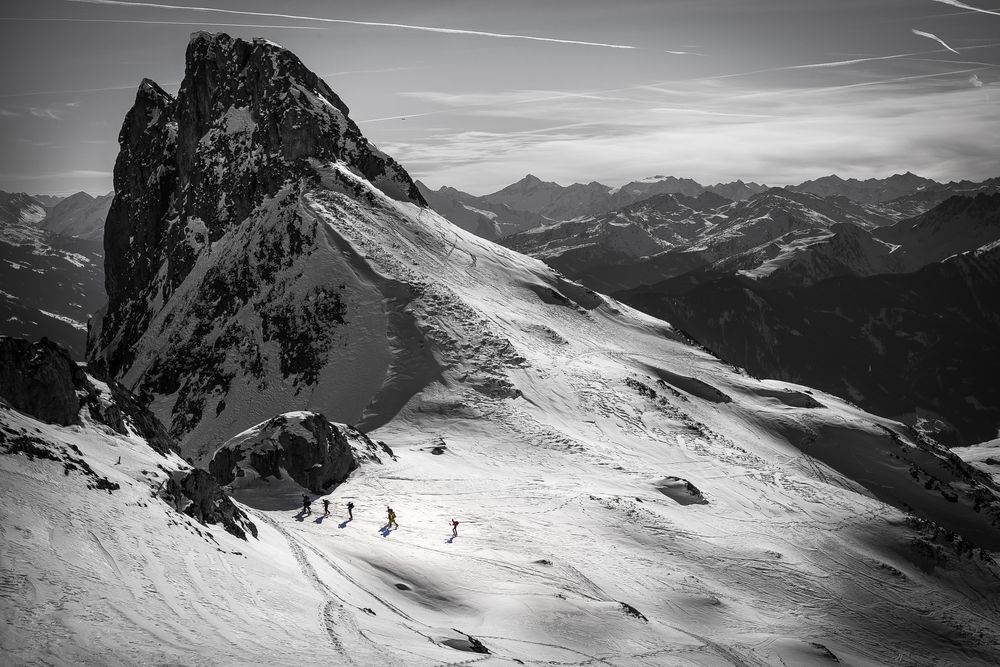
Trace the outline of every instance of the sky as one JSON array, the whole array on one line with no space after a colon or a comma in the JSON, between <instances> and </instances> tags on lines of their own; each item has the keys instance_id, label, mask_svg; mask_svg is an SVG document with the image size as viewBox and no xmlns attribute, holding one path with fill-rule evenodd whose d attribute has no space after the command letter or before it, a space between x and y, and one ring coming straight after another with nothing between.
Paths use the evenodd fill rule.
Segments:
<instances>
[{"instance_id":1,"label":"sky","mask_svg":"<svg viewBox=\"0 0 1000 667\"><path fill-rule=\"evenodd\" d=\"M282 0L220 0L145 2L97 0L7 0L0 12L0 190L35 193L110 192L119 129L141 79L147 76L175 94L183 77L184 51L191 31L223 31L235 36L268 38L292 50L338 93L367 137L430 187L448 185L477 195L495 191L529 173L563 184L596 181L613 185L654 175L686 176L707 184L738 179L781 186L833 173L865 179L909 171L940 180L983 179L1000 175L1000 0L811 0Z\"/></svg>"}]
</instances>

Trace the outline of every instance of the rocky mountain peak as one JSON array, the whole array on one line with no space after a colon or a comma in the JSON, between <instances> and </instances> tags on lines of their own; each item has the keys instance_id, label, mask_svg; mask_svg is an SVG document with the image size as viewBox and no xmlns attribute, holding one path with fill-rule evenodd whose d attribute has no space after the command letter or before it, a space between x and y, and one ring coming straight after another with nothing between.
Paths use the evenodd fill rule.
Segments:
<instances>
[{"instance_id":1,"label":"rocky mountain peak","mask_svg":"<svg viewBox=\"0 0 1000 667\"><path fill-rule=\"evenodd\" d=\"M186 51L186 73L178 94L178 164L182 177L181 188L185 206L203 220L214 240L229 227L226 221L243 219L266 196L273 195L284 182L314 175L309 159L341 162L373 183L393 198L426 205L415 184L396 162L373 147L349 117L349 109L324 81L306 67L293 53L268 40L258 39L248 42L225 34L194 33ZM225 192L226 200L198 197L202 192Z\"/></svg>"},{"instance_id":2,"label":"rocky mountain peak","mask_svg":"<svg viewBox=\"0 0 1000 667\"><path fill-rule=\"evenodd\" d=\"M349 109L332 90L291 52L263 38L248 41L220 33L195 32L187 46L185 72L176 100L150 79L142 80L119 137L120 151L115 168L115 198L108 215L105 238L108 308L90 337L90 357L107 361L109 372L116 376L133 361L132 346L146 329L157 303L165 303L212 244L245 222L253 211L282 191L318 183L320 165L338 163L394 199L426 207L426 202L405 169L371 144L349 117ZM343 175L342 190L357 191L357 183Z\"/></svg>"}]
</instances>

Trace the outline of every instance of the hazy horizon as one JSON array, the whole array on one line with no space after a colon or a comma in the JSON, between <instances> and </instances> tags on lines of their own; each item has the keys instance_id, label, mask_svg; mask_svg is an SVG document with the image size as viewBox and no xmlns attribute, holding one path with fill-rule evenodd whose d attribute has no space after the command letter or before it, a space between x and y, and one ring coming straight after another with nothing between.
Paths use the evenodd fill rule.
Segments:
<instances>
[{"instance_id":1,"label":"hazy horizon","mask_svg":"<svg viewBox=\"0 0 1000 667\"><path fill-rule=\"evenodd\" d=\"M294 52L344 99L365 135L429 187L451 186L474 194L493 192L530 174L562 184L597 181L614 187L655 174L694 179L704 184L742 180L781 186L832 174L864 180L910 171L939 181L982 180L1000 175L1000 116L997 112L1000 11L949 0L847 0L834 6L818 0L747 0L736 6L724 0L631 0L612 7L598 1L535 3L521 0L501 5L482 2L341 2L334 8L318 0L293 0L276 7L262 0L222 0L201 6L104 0L45 0L11 9L5 18L0 71L0 189L34 194L105 193L111 190L118 131L142 78L153 79L173 95L178 90L189 33L201 30L272 39Z\"/></svg>"}]
</instances>

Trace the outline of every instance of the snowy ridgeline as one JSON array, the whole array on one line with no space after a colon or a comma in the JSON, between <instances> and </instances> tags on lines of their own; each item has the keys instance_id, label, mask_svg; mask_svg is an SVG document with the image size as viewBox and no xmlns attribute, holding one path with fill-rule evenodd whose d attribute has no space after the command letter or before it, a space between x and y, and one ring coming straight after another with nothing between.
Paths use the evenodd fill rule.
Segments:
<instances>
[{"instance_id":1,"label":"snowy ridgeline","mask_svg":"<svg viewBox=\"0 0 1000 667\"><path fill-rule=\"evenodd\" d=\"M124 197L148 223L108 260L114 280L127 280L95 327L94 373L53 361L70 378L59 423L30 417L48 403L26 383L34 354L12 348L0 368L7 406L0 408L1 661L16 664L352 664L356 665L513 664L707 665L816 664L994 664L1000 661L1000 570L991 554L1000 548L1000 492L988 474L899 424L807 387L753 378L700 349L669 325L574 283L540 262L466 233L398 189L410 179L395 163L368 149L334 93L276 45L198 34L189 50L191 81L177 98L223 90L242 97L196 128L153 83L145 82L129 121L157 135L133 150L139 168L148 168L183 143L203 164L183 162L156 171L149 192L192 178L190 210L142 208L180 199ZM255 143L282 134L288 118L295 151L308 149L310 122L331 135L321 154L274 165L273 191L241 191L249 182L213 168L219 156L268 157ZM109 425L92 416L105 391L93 375L106 369L143 397L130 415L155 414L181 451L149 447L134 415ZM266 85L298 91L274 103L234 84L244 59L279 72ZM198 138L222 127L240 130L197 152ZM218 216L219 188L243 197ZM248 101L265 100L251 115L227 111Z\"/></svg>"}]
</instances>

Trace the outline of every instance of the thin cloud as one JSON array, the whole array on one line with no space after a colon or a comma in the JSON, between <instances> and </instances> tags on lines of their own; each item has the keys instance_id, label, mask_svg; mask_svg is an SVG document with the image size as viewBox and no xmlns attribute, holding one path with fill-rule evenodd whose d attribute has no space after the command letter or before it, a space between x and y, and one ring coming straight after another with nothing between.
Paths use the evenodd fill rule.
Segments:
<instances>
[{"instance_id":1,"label":"thin cloud","mask_svg":"<svg viewBox=\"0 0 1000 667\"><path fill-rule=\"evenodd\" d=\"M74 2L88 4L180 10L217 13L236 15L314 21L329 23L391 28L447 34L478 36L505 39L515 39L564 44L630 50L640 48L632 45L627 45L564 39L449 28L392 23L338 19L266 12L258 12L205 7L186 6L143 2L127 2L123 0L68 0Z\"/></svg>"},{"instance_id":2,"label":"thin cloud","mask_svg":"<svg viewBox=\"0 0 1000 667\"><path fill-rule=\"evenodd\" d=\"M991 15L1000 16L1000 12L973 7L957 0L932 0L932 1L956 7L962 9Z\"/></svg>"},{"instance_id":3,"label":"thin cloud","mask_svg":"<svg viewBox=\"0 0 1000 667\"><path fill-rule=\"evenodd\" d=\"M44 108L30 107L27 112L32 116L45 119L58 120L62 118L62 111L54 108Z\"/></svg>"},{"instance_id":4,"label":"thin cloud","mask_svg":"<svg viewBox=\"0 0 1000 667\"><path fill-rule=\"evenodd\" d=\"M826 68L834 68L871 62L900 59L910 59L916 56L922 56L931 54L940 53L943 49L878 56L865 57L852 59L786 66L704 77L688 80L708 81L749 76L759 74L805 69ZM1000 42L990 42L990 43L966 47L967 50L972 49L992 48L1000 46ZM672 83L675 81L665 81L661 83Z\"/></svg>"},{"instance_id":5,"label":"thin cloud","mask_svg":"<svg viewBox=\"0 0 1000 667\"><path fill-rule=\"evenodd\" d=\"M797 101L778 98L761 105L761 109L774 109L781 117L743 120L707 117L684 119L669 123L638 115L603 125L520 134L514 138L508 132L461 132L418 136L414 142L394 141L392 152L407 165L409 172L426 183L447 184L471 192L490 192L528 173L544 173L549 181L572 182L583 174L602 182L630 180L643 173L673 173L711 182L741 177L774 184L796 182L835 171L861 175L873 175L910 169L950 179L996 172L999 144L990 120L976 110L977 92L969 86L910 90L901 99L886 89L858 88L850 97L831 99L818 114L802 114L803 108ZM470 169L469 165L490 164L490 170Z\"/></svg>"},{"instance_id":6,"label":"thin cloud","mask_svg":"<svg viewBox=\"0 0 1000 667\"><path fill-rule=\"evenodd\" d=\"M102 92L107 92L125 90L137 90L138 83L124 85L83 89L62 90L34 91L0 94L0 98L12 98L38 96L53 95L84 94ZM181 82L170 82L159 84L162 87L178 86Z\"/></svg>"},{"instance_id":7,"label":"thin cloud","mask_svg":"<svg viewBox=\"0 0 1000 667\"><path fill-rule=\"evenodd\" d=\"M958 51L951 47L943 40L939 37L931 33L915 29L911 29L911 32L915 35L927 38L936 41L950 51L957 55L961 55Z\"/></svg>"},{"instance_id":8,"label":"thin cloud","mask_svg":"<svg viewBox=\"0 0 1000 667\"><path fill-rule=\"evenodd\" d=\"M736 113L711 111L699 109L680 107L655 107L648 110L654 112L670 112L727 117L744 118L777 118L782 117L771 114Z\"/></svg>"},{"instance_id":9,"label":"thin cloud","mask_svg":"<svg viewBox=\"0 0 1000 667\"><path fill-rule=\"evenodd\" d=\"M361 123L370 123L394 120L404 120L408 118L413 118L425 116L435 115L447 112L451 110L442 110L436 111L410 114L395 116L375 118L359 120L354 122Z\"/></svg>"},{"instance_id":10,"label":"thin cloud","mask_svg":"<svg viewBox=\"0 0 1000 667\"><path fill-rule=\"evenodd\" d=\"M202 26L227 27L238 27L280 29L315 30L325 30L325 28L313 26L273 25L200 22L141 20L111 19L54 18L1 17L0 21L41 22L103 23L128 24L163 25Z\"/></svg>"}]
</instances>

